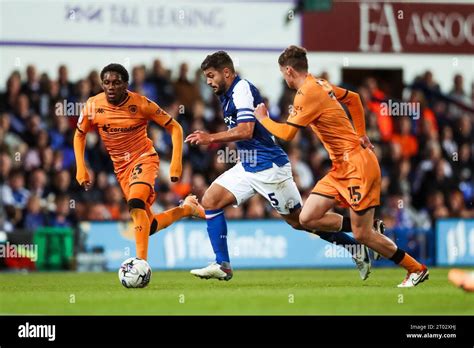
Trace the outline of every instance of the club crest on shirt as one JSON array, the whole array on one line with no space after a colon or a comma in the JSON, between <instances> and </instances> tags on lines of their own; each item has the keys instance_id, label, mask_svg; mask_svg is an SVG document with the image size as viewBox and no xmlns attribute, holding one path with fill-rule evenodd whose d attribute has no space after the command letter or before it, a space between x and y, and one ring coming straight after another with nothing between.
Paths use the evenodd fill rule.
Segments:
<instances>
[{"instance_id":1,"label":"club crest on shirt","mask_svg":"<svg viewBox=\"0 0 474 348\"><path fill-rule=\"evenodd\" d=\"M128 109L131 114L136 114L138 109L136 105L130 105L129 104Z\"/></svg>"}]
</instances>

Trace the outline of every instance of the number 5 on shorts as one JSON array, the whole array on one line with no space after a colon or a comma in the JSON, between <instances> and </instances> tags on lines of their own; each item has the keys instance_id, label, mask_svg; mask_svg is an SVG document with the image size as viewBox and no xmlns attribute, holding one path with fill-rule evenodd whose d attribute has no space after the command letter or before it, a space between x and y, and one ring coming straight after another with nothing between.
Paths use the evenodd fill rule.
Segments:
<instances>
[{"instance_id":1,"label":"number 5 on shorts","mask_svg":"<svg viewBox=\"0 0 474 348\"><path fill-rule=\"evenodd\" d=\"M279 201L276 199L275 194L276 193L269 193L268 196L271 202L271 204L273 207L277 207L279 205Z\"/></svg>"}]
</instances>

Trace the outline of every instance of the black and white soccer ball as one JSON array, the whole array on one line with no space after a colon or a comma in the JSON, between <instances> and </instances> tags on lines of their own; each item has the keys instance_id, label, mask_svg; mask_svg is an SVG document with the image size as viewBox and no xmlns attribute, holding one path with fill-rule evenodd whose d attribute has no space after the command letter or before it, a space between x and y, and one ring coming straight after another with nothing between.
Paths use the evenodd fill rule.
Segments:
<instances>
[{"instance_id":1,"label":"black and white soccer ball","mask_svg":"<svg viewBox=\"0 0 474 348\"><path fill-rule=\"evenodd\" d=\"M152 273L151 268L148 263L144 260L136 257L131 257L126 260L122 263L118 272L119 279L122 285L127 288L142 288L146 287L149 283L151 278Z\"/></svg>"}]
</instances>

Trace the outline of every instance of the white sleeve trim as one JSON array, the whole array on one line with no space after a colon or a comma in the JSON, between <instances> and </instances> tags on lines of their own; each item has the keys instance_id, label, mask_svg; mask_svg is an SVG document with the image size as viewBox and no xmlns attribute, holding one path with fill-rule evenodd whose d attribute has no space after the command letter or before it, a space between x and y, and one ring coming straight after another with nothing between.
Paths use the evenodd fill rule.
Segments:
<instances>
[{"instance_id":1,"label":"white sleeve trim","mask_svg":"<svg viewBox=\"0 0 474 348\"><path fill-rule=\"evenodd\" d=\"M251 113L253 114L254 107L253 102L254 104L254 98L251 91L249 83L245 80L240 80L235 86L233 90L232 99L233 97L234 104L237 110L242 109L246 109L241 111L246 114ZM248 111L249 108L253 111Z\"/></svg>"}]
</instances>

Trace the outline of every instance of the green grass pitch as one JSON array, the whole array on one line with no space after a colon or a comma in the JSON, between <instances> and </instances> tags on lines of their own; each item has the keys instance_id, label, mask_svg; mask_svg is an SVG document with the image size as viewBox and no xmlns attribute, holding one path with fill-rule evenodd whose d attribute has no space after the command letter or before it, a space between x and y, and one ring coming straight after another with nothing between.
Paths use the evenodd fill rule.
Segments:
<instances>
[{"instance_id":1,"label":"green grass pitch","mask_svg":"<svg viewBox=\"0 0 474 348\"><path fill-rule=\"evenodd\" d=\"M426 315L430 314L447 315L474 315L474 293L466 293L450 284L447 279L447 269L435 268L430 269L430 280L414 288L400 289L396 287L405 274L402 269L374 269L368 281L361 281L356 270L335 269L327 270L316 269L274 270L237 270L232 281L202 280L194 277L185 271L154 271L149 286L143 289L126 289L120 284L116 273L0 273L0 314L99 315Z\"/></svg>"}]
</instances>

